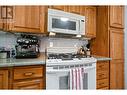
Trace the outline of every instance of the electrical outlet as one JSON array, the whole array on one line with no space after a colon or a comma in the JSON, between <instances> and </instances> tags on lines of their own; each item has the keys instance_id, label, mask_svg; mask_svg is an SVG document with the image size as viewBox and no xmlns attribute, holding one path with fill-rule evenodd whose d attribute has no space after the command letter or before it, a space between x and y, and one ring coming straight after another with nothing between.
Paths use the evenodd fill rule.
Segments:
<instances>
[{"instance_id":1,"label":"electrical outlet","mask_svg":"<svg viewBox=\"0 0 127 95\"><path fill-rule=\"evenodd\" d=\"M49 45L51 47L53 47L53 42L50 42Z\"/></svg>"}]
</instances>

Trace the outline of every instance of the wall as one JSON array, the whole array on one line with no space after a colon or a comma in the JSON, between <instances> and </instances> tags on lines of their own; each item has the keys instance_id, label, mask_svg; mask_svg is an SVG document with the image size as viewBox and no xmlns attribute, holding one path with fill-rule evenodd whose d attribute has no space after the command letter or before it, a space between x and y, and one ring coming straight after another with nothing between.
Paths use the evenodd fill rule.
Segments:
<instances>
[{"instance_id":1,"label":"wall","mask_svg":"<svg viewBox=\"0 0 127 95\"><path fill-rule=\"evenodd\" d=\"M52 46L55 47L75 47L73 46L78 47L79 47L88 43L88 41L86 40L73 39L61 38L52 38L39 36L39 37L41 41L40 47L40 51L43 52L45 51L46 47ZM16 44L16 41L18 34L7 33L2 31L0 31L0 47L12 48L13 47L14 48Z\"/></svg>"},{"instance_id":2,"label":"wall","mask_svg":"<svg viewBox=\"0 0 127 95\"><path fill-rule=\"evenodd\" d=\"M125 89L127 89L127 5L125 8L125 38L124 36L125 40L124 39L125 46L125 67L124 65L125 69Z\"/></svg>"},{"instance_id":3,"label":"wall","mask_svg":"<svg viewBox=\"0 0 127 95\"><path fill-rule=\"evenodd\" d=\"M13 34L9 33L6 33L2 31L0 31L0 47L13 48L15 47L16 41L17 36Z\"/></svg>"}]
</instances>

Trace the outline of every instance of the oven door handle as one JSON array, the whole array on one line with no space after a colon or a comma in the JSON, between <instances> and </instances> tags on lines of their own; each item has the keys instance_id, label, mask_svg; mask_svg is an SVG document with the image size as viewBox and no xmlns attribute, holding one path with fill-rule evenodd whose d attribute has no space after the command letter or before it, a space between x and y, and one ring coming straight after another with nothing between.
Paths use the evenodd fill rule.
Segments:
<instances>
[{"instance_id":1,"label":"oven door handle","mask_svg":"<svg viewBox=\"0 0 127 95\"><path fill-rule=\"evenodd\" d=\"M50 74L63 73L64 72L65 73L69 73L71 69L65 69L67 70L63 69L61 70L57 69L59 70L46 70L46 73L49 74ZM95 69L95 67L88 67L90 68L85 68L85 69L88 73L88 70Z\"/></svg>"},{"instance_id":2,"label":"oven door handle","mask_svg":"<svg viewBox=\"0 0 127 95\"><path fill-rule=\"evenodd\" d=\"M47 74L51 74L62 73L64 72L69 73L70 69L66 70L54 70L46 71Z\"/></svg>"}]
</instances>

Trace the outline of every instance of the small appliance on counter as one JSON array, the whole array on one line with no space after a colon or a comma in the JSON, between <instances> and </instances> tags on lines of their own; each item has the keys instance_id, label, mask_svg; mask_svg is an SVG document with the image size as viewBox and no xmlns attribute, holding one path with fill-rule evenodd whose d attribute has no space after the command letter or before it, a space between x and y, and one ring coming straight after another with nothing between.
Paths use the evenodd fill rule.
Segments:
<instances>
[{"instance_id":1,"label":"small appliance on counter","mask_svg":"<svg viewBox=\"0 0 127 95\"><path fill-rule=\"evenodd\" d=\"M16 50L16 58L35 58L39 57L40 52L39 49L39 42L40 42L37 36L22 34L21 35L21 36L17 38L17 45L15 46Z\"/></svg>"},{"instance_id":2,"label":"small appliance on counter","mask_svg":"<svg viewBox=\"0 0 127 95\"><path fill-rule=\"evenodd\" d=\"M11 50L4 47L0 47L0 59L6 58L10 58L12 56L10 54Z\"/></svg>"}]
</instances>

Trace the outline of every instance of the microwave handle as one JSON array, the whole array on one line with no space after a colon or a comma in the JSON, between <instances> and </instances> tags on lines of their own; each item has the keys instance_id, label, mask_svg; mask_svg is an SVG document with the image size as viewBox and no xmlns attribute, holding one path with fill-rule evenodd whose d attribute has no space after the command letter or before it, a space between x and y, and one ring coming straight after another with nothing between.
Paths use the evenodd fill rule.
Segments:
<instances>
[{"instance_id":1,"label":"microwave handle","mask_svg":"<svg viewBox=\"0 0 127 95\"><path fill-rule=\"evenodd\" d=\"M80 30L80 35L85 35L85 18L84 20L80 20L80 27L79 25L80 29L79 32Z\"/></svg>"}]
</instances>

